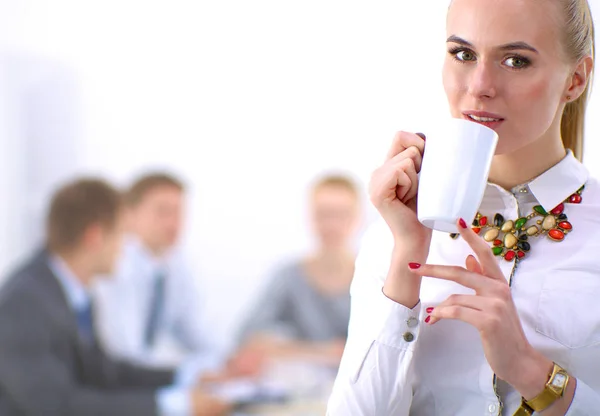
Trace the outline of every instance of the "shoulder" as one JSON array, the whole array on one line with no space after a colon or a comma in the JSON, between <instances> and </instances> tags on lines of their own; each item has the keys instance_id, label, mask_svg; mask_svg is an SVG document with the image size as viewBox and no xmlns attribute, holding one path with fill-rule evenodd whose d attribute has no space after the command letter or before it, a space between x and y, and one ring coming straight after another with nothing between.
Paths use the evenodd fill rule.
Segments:
<instances>
[{"instance_id":1,"label":"shoulder","mask_svg":"<svg viewBox=\"0 0 600 416\"><path fill-rule=\"evenodd\" d=\"M48 285L44 284L44 279L51 279L52 275L45 262L45 257L36 255L20 266L10 275L0 291L0 315L10 317L14 322L14 317L18 315L20 322L27 316L33 316L32 312L39 309L48 302L48 297L52 295L48 291Z\"/></svg>"},{"instance_id":2,"label":"shoulder","mask_svg":"<svg viewBox=\"0 0 600 416\"><path fill-rule=\"evenodd\" d=\"M269 290L276 288L280 290L296 287L305 281L302 260L298 259L286 261L275 266L270 273L269 284Z\"/></svg>"}]
</instances>

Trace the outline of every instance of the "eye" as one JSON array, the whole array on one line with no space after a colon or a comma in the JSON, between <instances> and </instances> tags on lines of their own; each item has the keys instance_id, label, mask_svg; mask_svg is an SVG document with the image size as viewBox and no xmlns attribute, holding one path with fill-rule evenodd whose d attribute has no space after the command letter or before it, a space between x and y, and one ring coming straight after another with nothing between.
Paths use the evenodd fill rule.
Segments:
<instances>
[{"instance_id":1,"label":"eye","mask_svg":"<svg viewBox=\"0 0 600 416\"><path fill-rule=\"evenodd\" d=\"M507 58L503 63L509 67L516 69L521 69L527 67L530 63L530 62L527 58L516 56L515 56Z\"/></svg>"},{"instance_id":2,"label":"eye","mask_svg":"<svg viewBox=\"0 0 600 416\"><path fill-rule=\"evenodd\" d=\"M474 61L475 59L475 55L473 52L466 50L460 50L455 53L455 56L457 60L465 62L470 61Z\"/></svg>"}]
</instances>

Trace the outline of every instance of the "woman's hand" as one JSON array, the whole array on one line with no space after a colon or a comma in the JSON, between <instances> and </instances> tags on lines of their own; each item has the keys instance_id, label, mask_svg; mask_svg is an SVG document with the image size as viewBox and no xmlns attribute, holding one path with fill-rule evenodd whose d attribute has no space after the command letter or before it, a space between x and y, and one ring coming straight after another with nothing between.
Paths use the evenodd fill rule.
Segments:
<instances>
[{"instance_id":1,"label":"woman's hand","mask_svg":"<svg viewBox=\"0 0 600 416\"><path fill-rule=\"evenodd\" d=\"M456 319L474 326L479 332L487 361L496 375L513 386L527 399L533 398L543 390L553 363L534 349L526 338L512 297L510 287L499 266L497 260L487 243L471 230L461 219L459 225L460 234L475 252L477 259L471 255L466 258L466 268L460 267L412 264L409 266L415 274L452 281L474 290L475 295L453 295L437 306L426 310L429 315L424 322L432 325L442 319Z\"/></svg>"},{"instance_id":2,"label":"woman's hand","mask_svg":"<svg viewBox=\"0 0 600 416\"><path fill-rule=\"evenodd\" d=\"M370 183L370 199L388 225L394 238L394 247L392 255L392 260L383 289L383 293L392 300L409 308L413 308L418 303L421 279L405 269L408 261L425 261L428 255L431 238L431 230L422 225L417 218L417 203L418 175L420 171L425 142L425 136L404 132L398 132L395 136L385 161L372 175Z\"/></svg>"},{"instance_id":3,"label":"woman's hand","mask_svg":"<svg viewBox=\"0 0 600 416\"><path fill-rule=\"evenodd\" d=\"M416 214L416 206L418 182L417 176L420 171L425 142L424 137L412 133L400 132L395 135L384 164L374 171L371 178L369 189L370 199L390 228L396 242L416 244L422 241L429 242L431 231L419 223Z\"/></svg>"}]
</instances>

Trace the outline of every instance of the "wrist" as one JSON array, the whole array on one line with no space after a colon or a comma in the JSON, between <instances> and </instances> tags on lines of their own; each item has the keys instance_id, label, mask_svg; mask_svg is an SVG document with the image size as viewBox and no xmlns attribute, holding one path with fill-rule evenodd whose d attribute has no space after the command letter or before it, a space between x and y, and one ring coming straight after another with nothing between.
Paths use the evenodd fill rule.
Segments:
<instances>
[{"instance_id":1,"label":"wrist","mask_svg":"<svg viewBox=\"0 0 600 416\"><path fill-rule=\"evenodd\" d=\"M539 395L545 388L553 368L554 363L532 348L531 347L531 353L524 355L518 366L518 373L513 382L509 382L521 395L526 400L530 400Z\"/></svg>"},{"instance_id":2,"label":"wrist","mask_svg":"<svg viewBox=\"0 0 600 416\"><path fill-rule=\"evenodd\" d=\"M427 257L427 253L422 251L406 250L407 245L400 247L396 244L392 253L391 263L388 272L383 288L384 295L399 304L412 309L419 302L421 282L422 278L409 270L409 263L414 262L424 264Z\"/></svg>"}]
</instances>

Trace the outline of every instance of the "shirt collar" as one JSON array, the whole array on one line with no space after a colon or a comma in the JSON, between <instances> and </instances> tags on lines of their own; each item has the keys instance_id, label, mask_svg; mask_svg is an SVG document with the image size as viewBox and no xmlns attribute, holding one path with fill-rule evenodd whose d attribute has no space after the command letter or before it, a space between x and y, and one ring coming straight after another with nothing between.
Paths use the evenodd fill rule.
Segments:
<instances>
[{"instance_id":1,"label":"shirt collar","mask_svg":"<svg viewBox=\"0 0 600 416\"><path fill-rule=\"evenodd\" d=\"M149 266L153 270L160 270L165 269L172 252L168 252L159 257L155 256L144 244L139 237L132 234L127 236L125 246L127 251L141 262Z\"/></svg>"},{"instance_id":2,"label":"shirt collar","mask_svg":"<svg viewBox=\"0 0 600 416\"><path fill-rule=\"evenodd\" d=\"M69 304L73 310L78 311L82 310L88 307L90 303L90 296L83 285L71 270L65 261L60 257L56 255L51 255L48 260L50 269L56 277L62 288Z\"/></svg>"},{"instance_id":3,"label":"shirt collar","mask_svg":"<svg viewBox=\"0 0 600 416\"><path fill-rule=\"evenodd\" d=\"M540 205L547 211L552 210L567 198L578 190L585 184L589 177L589 173L585 166L574 157L572 151L568 150L567 155L557 164L528 183L529 190L534 196Z\"/></svg>"}]
</instances>

